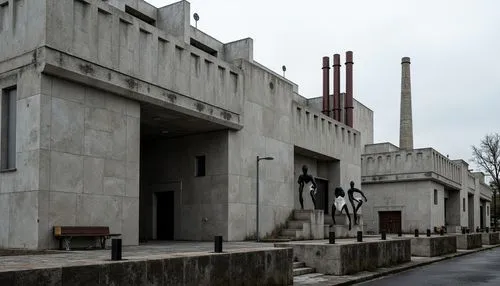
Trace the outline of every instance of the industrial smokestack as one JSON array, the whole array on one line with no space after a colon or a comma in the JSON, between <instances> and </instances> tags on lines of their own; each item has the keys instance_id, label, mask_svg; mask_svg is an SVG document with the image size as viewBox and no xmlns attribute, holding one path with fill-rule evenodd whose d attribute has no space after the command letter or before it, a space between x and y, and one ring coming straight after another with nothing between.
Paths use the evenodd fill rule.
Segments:
<instances>
[{"instance_id":1,"label":"industrial smokestack","mask_svg":"<svg viewBox=\"0 0 500 286\"><path fill-rule=\"evenodd\" d=\"M400 121L400 148L403 149L409 150L413 149L413 142L412 119L411 94L410 60L410 57L403 57L402 60L401 91L401 98Z\"/></svg>"},{"instance_id":2,"label":"industrial smokestack","mask_svg":"<svg viewBox=\"0 0 500 286\"><path fill-rule=\"evenodd\" d=\"M322 99L323 103L323 109L322 113L327 116L329 116L330 111L329 96L329 71L330 67L329 66L329 57L323 57L323 68L322 66L323 74L323 95Z\"/></svg>"},{"instance_id":3,"label":"industrial smokestack","mask_svg":"<svg viewBox=\"0 0 500 286\"><path fill-rule=\"evenodd\" d=\"M347 51L346 54L346 87L345 106L346 116L345 120L345 124L351 127L353 127L353 66L352 68L353 62L353 55L352 51Z\"/></svg>"},{"instance_id":4,"label":"industrial smokestack","mask_svg":"<svg viewBox=\"0 0 500 286\"><path fill-rule=\"evenodd\" d=\"M334 54L333 67L334 68L333 79L334 84L333 91L333 114L334 119L340 122L341 120L341 115L340 117L341 112L340 103L340 65L341 67L340 60L340 55L338 54Z\"/></svg>"}]
</instances>

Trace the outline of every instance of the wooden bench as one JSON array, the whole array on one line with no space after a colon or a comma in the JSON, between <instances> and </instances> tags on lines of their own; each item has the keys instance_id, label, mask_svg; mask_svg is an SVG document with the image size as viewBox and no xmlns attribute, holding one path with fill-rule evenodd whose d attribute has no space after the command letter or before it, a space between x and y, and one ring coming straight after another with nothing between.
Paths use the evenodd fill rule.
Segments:
<instances>
[{"instance_id":1,"label":"wooden bench","mask_svg":"<svg viewBox=\"0 0 500 286\"><path fill-rule=\"evenodd\" d=\"M106 244L106 240L114 236L119 236L122 234L111 234L108 226L54 226L54 234L55 238L59 240L59 249L63 249L63 243L66 250L70 250L71 239L75 237L93 237L100 240L99 241L102 249L104 249Z\"/></svg>"}]
</instances>

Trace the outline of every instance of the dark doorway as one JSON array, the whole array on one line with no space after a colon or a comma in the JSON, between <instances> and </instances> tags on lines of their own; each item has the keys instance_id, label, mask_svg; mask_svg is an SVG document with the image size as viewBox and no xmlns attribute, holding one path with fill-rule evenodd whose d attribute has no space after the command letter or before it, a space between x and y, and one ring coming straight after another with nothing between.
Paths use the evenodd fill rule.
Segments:
<instances>
[{"instance_id":1,"label":"dark doorway","mask_svg":"<svg viewBox=\"0 0 500 286\"><path fill-rule=\"evenodd\" d=\"M168 192L156 192L157 203L156 207L157 211L156 225L157 233L157 240L174 240L174 194L173 190Z\"/></svg>"},{"instance_id":2,"label":"dark doorway","mask_svg":"<svg viewBox=\"0 0 500 286\"><path fill-rule=\"evenodd\" d=\"M399 233L401 230L401 211L382 211L380 212L379 213L379 230L380 232L384 231L387 233Z\"/></svg>"},{"instance_id":3,"label":"dark doorway","mask_svg":"<svg viewBox=\"0 0 500 286\"><path fill-rule=\"evenodd\" d=\"M484 228L484 206L480 206L480 227L481 229Z\"/></svg>"},{"instance_id":4,"label":"dark doorway","mask_svg":"<svg viewBox=\"0 0 500 286\"><path fill-rule=\"evenodd\" d=\"M321 179L319 178L315 178L316 184L317 184L316 203L316 209L324 210L324 214L328 214L328 185L328 180Z\"/></svg>"}]
</instances>

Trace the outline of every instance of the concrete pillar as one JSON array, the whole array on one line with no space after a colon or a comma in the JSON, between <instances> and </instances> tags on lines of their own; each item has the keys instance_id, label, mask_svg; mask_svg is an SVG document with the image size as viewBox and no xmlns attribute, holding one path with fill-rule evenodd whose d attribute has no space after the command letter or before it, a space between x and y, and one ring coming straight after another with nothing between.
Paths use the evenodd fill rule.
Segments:
<instances>
[{"instance_id":1,"label":"concrete pillar","mask_svg":"<svg viewBox=\"0 0 500 286\"><path fill-rule=\"evenodd\" d=\"M402 66L401 89L401 98L400 121L400 148L409 150L413 149L413 141L412 118L411 95L410 63L410 57L402 57Z\"/></svg>"}]
</instances>

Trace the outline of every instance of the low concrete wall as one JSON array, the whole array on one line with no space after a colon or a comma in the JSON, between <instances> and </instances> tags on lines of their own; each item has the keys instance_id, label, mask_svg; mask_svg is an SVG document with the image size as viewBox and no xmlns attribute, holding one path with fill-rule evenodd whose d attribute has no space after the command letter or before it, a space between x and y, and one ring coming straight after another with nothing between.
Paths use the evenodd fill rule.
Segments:
<instances>
[{"instance_id":1,"label":"low concrete wall","mask_svg":"<svg viewBox=\"0 0 500 286\"><path fill-rule=\"evenodd\" d=\"M457 249L471 249L478 248L482 247L482 237L481 233L474 233L472 234L461 234L457 235L456 240L457 238Z\"/></svg>"},{"instance_id":2,"label":"low concrete wall","mask_svg":"<svg viewBox=\"0 0 500 286\"><path fill-rule=\"evenodd\" d=\"M171 255L167 258L163 257L145 260L99 261L92 265L87 265L40 269L17 271L0 272L0 285L4 286L15 285L289 285L293 284L292 263L293 254L292 249L273 248L262 250L236 251L221 254L209 253L192 253Z\"/></svg>"},{"instance_id":3,"label":"low concrete wall","mask_svg":"<svg viewBox=\"0 0 500 286\"><path fill-rule=\"evenodd\" d=\"M356 273L362 271L373 270L379 267L385 267L411 261L411 239L395 239L393 240L344 243L338 244L300 242L282 243L274 244L278 247L292 247L294 259L304 263L309 267L315 268L317 272L332 275L347 275Z\"/></svg>"},{"instance_id":4,"label":"low concrete wall","mask_svg":"<svg viewBox=\"0 0 500 286\"><path fill-rule=\"evenodd\" d=\"M428 257L439 256L447 254L454 253L457 251L457 239L455 235L447 235L443 236L419 237L411 238L411 256L421 256Z\"/></svg>"},{"instance_id":5,"label":"low concrete wall","mask_svg":"<svg viewBox=\"0 0 500 286\"><path fill-rule=\"evenodd\" d=\"M498 232L492 232L488 233L482 233L482 244L487 245L493 245L500 244L500 233Z\"/></svg>"}]
</instances>

